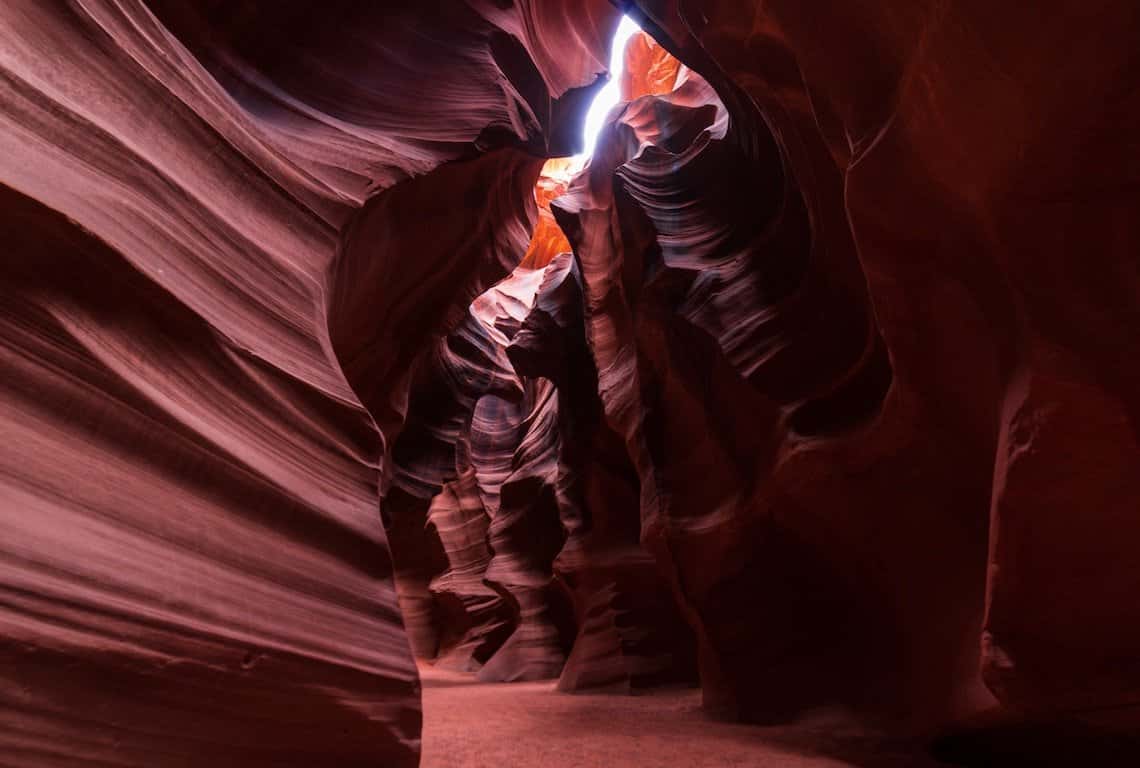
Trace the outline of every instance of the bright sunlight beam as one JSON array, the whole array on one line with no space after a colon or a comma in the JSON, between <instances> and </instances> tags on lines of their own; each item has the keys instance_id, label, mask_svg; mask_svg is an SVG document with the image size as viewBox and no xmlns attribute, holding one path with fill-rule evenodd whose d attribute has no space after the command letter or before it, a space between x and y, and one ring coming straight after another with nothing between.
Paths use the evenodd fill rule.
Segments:
<instances>
[{"instance_id":1,"label":"bright sunlight beam","mask_svg":"<svg viewBox=\"0 0 1140 768\"><path fill-rule=\"evenodd\" d=\"M573 159L583 164L592 154L601 128L608 113L619 102L621 77L624 67L624 50L631 36L641 29L629 16L623 16L612 43L609 68L610 72L610 79L598 92L587 113L583 133L583 151Z\"/></svg>"}]
</instances>

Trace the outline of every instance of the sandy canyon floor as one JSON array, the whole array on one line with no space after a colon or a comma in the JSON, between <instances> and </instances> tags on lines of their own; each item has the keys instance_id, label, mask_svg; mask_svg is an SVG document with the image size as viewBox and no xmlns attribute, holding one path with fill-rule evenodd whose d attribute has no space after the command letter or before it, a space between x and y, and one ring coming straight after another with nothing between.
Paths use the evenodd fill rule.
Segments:
<instances>
[{"instance_id":1,"label":"sandy canyon floor","mask_svg":"<svg viewBox=\"0 0 1140 768\"><path fill-rule=\"evenodd\" d=\"M428 668L422 670L424 719L422 768L715 768L838 768L848 766L895 768L925 768L941 765L902 746L891 745L835 714L821 713L794 725L758 727L712 722L700 712L700 693L695 690L674 690L639 696L562 694L555 691L553 682L494 684L475 683L470 677Z\"/></svg>"}]
</instances>

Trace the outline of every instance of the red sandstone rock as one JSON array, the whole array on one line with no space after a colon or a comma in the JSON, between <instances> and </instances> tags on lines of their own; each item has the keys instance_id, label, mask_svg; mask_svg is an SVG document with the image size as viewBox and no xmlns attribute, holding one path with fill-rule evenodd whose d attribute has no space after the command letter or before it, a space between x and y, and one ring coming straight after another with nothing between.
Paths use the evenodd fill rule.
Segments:
<instances>
[{"instance_id":1,"label":"red sandstone rock","mask_svg":"<svg viewBox=\"0 0 1140 768\"><path fill-rule=\"evenodd\" d=\"M716 299L737 286L715 287L695 318L740 370L782 404L779 422L753 415L774 459L737 487L752 497L725 505L719 552L742 536L726 521L739 520L752 544L736 558L714 555L691 534L671 535L681 511L674 495L663 522L671 556L708 642L705 696L724 697L738 713L785 710L802 696L812 667L829 670L805 701L850 692L861 705L896 707L925 722L987 705L978 672L1005 705L1059 715L1103 707L1108 721L1135 722L1137 603L1130 598L1140 577L1128 554L1140 538L1135 516L1136 414L1139 284L1130 260L1135 148L1123 140L1139 117L1129 62L1138 30L1130 3L1109 1L1080 9L1057 3L1029 17L987 4L831 3L825 12L798 2L688 2L639 2L662 44L715 85L746 154L776 166L756 153L769 129L791 187L807 207L811 248L794 294L815 297L787 318L786 342L761 355L747 324L717 325L715 316L741 317L757 303L741 298L717 311ZM872 320L862 363L838 379L819 366L858 338L860 314ZM666 262L675 218L652 221L661 193L639 201ZM809 344L810 358L785 371L771 366L815 325L825 334ZM769 608L756 621L701 605L733 603L735 594ZM613 412L639 409L636 391L615 391ZM821 401L788 402L822 386L832 389ZM714 221L705 215L682 231L688 237ZM642 514L659 515L660 499L644 498ZM743 398L734 403L733 418L752 412ZM805 566L814 572L797 588L794 573ZM641 178L622 168L636 198ZM716 636L748 640L738 647L721 645ZM873 416L852 431L845 419ZM591 249L588 225L578 246ZM715 396L702 409L715 414Z\"/></svg>"},{"instance_id":2,"label":"red sandstone rock","mask_svg":"<svg viewBox=\"0 0 1140 768\"><path fill-rule=\"evenodd\" d=\"M633 37L623 93L589 165L571 181L544 160L576 151L577 122L618 19L603 0L326 3L11 0L0 9L0 350L6 374L0 381L0 753L12 764L414 765L420 719L414 654L497 681L559 676L559 688L634 690L699 674L708 709L747 720L783 719L825 702L930 728L995 705L1006 722L1077 717L1135 729L1140 629L1137 504L1140 280L1135 267L1137 17L1130 2L1048 3L1030 15L985 3L644 0L628 5L654 39Z\"/></svg>"},{"instance_id":3,"label":"red sandstone rock","mask_svg":"<svg viewBox=\"0 0 1140 768\"><path fill-rule=\"evenodd\" d=\"M420 719L417 677L398 613L379 507L382 478L414 356L481 289L515 267L520 251L503 256L502 244L526 241L533 212L530 194L543 154L570 152L585 91L598 73L616 15L607 3L422 3L104 2L57 4L15 0L0 7L0 225L7 253L0 263L0 433L0 753L5 764L43 767L84 761L110 765L415 765Z\"/></svg>"},{"instance_id":4,"label":"red sandstone rock","mask_svg":"<svg viewBox=\"0 0 1140 768\"><path fill-rule=\"evenodd\" d=\"M625 48L621 85L621 100L630 101L646 95L664 95L673 91L683 68L680 62L650 36L642 31L631 37Z\"/></svg>"}]
</instances>

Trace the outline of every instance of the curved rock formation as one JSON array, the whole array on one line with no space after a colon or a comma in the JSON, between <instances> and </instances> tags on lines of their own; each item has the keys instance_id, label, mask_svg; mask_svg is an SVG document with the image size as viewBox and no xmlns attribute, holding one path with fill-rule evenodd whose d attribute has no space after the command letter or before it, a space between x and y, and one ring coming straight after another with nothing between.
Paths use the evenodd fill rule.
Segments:
<instances>
[{"instance_id":1,"label":"curved rock formation","mask_svg":"<svg viewBox=\"0 0 1140 768\"><path fill-rule=\"evenodd\" d=\"M830 703L925 735L986 711L1009 723L1137 729L1140 682L1140 570L1133 555L1140 538L1140 278L1135 261L1140 17L1126 0L1043 4L1033 15L989 3L904 0L816 5L788 0L446 0L434 3L289 0L9 0L0 13L0 356L0 762L15 765L416 765L421 724L415 657L495 681L558 678L559 689L634 692L699 679L707 709L725 718L772 722ZM647 30L627 46L621 95L587 164L571 157L621 9Z\"/></svg>"},{"instance_id":2,"label":"curved rock formation","mask_svg":"<svg viewBox=\"0 0 1140 768\"><path fill-rule=\"evenodd\" d=\"M480 679L494 682L559 677L565 690L601 687L631 689L690 677L692 642L650 554L638 542L637 479L616 435L602 423L597 377L584 332L580 277L569 247L549 210L549 202L564 189L571 161L548 161L535 188L540 216L520 266L507 278L472 302L463 323L420 360L411 381L408 414L393 451L393 486L383 506L396 557L401 602L416 656L444 666L477 671ZM447 534L461 529L483 535L484 541ZM565 670L566 650L572 644L576 651ZM568 596L574 599L576 619L571 617ZM468 505L456 503L465 487Z\"/></svg>"},{"instance_id":3,"label":"curved rock formation","mask_svg":"<svg viewBox=\"0 0 1140 768\"><path fill-rule=\"evenodd\" d=\"M843 691L846 677L872 670L869 664L842 666L843 655L866 652L863 645L834 646L827 630L858 614L852 601L875 598L871 587L859 596L843 594L848 585L829 571L851 554L826 548L845 545L841 537L823 538L814 521L776 512L779 473L790 448L806 440L843 433L875 416L891 379L849 239L829 244L813 237L807 202L758 113L731 114L709 84L688 71L671 93L634 99L604 134L595 161L553 206L583 265L591 339L608 420L626 442L641 476L641 538L669 572L698 635L706 702L714 709L749 718L767 717L766 706L789 708ZM763 602L755 612L733 608L749 600ZM850 680L852 690L866 691L867 679Z\"/></svg>"},{"instance_id":4,"label":"curved rock formation","mask_svg":"<svg viewBox=\"0 0 1140 768\"><path fill-rule=\"evenodd\" d=\"M481 670L487 679L527 679L556 675L561 667L561 642L556 619L546 615L557 602L557 589L552 582L551 562L561 547L562 532L553 493L558 481L558 436L553 429L557 405L550 382L518 376L507 357L507 347L524 320L549 269L520 268L471 304L463 324L420 360L411 384L408 414L393 451L393 485L382 507L397 555L397 579L416 654L427 660L445 656L449 665ZM482 540L451 533L459 528L477 531ZM445 606L465 606L457 623ZM457 624L466 628L456 636Z\"/></svg>"},{"instance_id":5,"label":"curved rock formation","mask_svg":"<svg viewBox=\"0 0 1140 768\"><path fill-rule=\"evenodd\" d=\"M742 537L727 521L707 536L722 547L684 562L697 536L671 536L684 512L671 488L642 498L649 538L659 523L702 633L705 691L739 714L761 716L837 695L926 722L993 704L978 675L1007 709L1061 718L1104 707L1099 719L1134 723L1136 602L1128 599L1138 575L1125 552L1139 539L1132 508L1136 498L1135 362L1125 352L1137 344L1137 274L1128 266L1132 236L1121 218L1133 205L1132 151L1120 141L1140 113L1128 92L1136 17L1122 1L1024 18L983 5L923 3L833 4L824 15L800 3L723 2L638 2L641 20L666 46L714 85L730 117L725 143L764 170L753 182L787 178L775 234L781 259L756 279L711 286L707 301L695 294L708 269L671 295L738 372L780 409L752 411L743 392L732 403L764 436L756 448L724 456L772 456L749 481L728 484L752 495L717 508L748 530L749 551L725 558ZM617 169L613 211L632 199L650 222L621 228L621 252L656 253L667 271L677 243L686 257L741 196L715 197L730 181L697 196L723 201L689 223L672 185L636 159ZM617 355L612 414L645 413L645 386L629 387L634 357ZM598 293L608 339L630 338L641 319L618 307L612 290ZM568 206L581 222L564 225L585 265L606 229ZM693 476L674 459L663 474L656 444L625 432L657 480ZM1049 50L1066 49L1067 77L1096 85L1073 90L1045 73ZM699 349L700 339L677 335L664 379L678 376L677 351ZM746 596L765 607L755 619L716 609ZM745 314L784 296L774 317ZM752 212L772 193L754 187L746 202ZM733 168L697 174L697 178L732 179ZM633 109L622 119L644 144ZM683 156L685 170L712 160ZM750 283L762 291L753 299L739 293ZM795 226L795 197L806 209ZM727 647L718 637L751 640Z\"/></svg>"},{"instance_id":6,"label":"curved rock formation","mask_svg":"<svg viewBox=\"0 0 1140 768\"><path fill-rule=\"evenodd\" d=\"M534 213L528 202L543 155L573 151L574 128L617 18L607 2L422 3L104 2L46 3L17 0L0 8L0 220L8 250L1 266L3 384L0 534L0 751L9 765L72 765L79 759L109 765L415 765L419 735L418 681L399 617L379 507L382 469L400 419L415 351L458 316L454 309L515 266L502 247L525 239ZM423 247L429 204L453 227Z\"/></svg>"}]
</instances>

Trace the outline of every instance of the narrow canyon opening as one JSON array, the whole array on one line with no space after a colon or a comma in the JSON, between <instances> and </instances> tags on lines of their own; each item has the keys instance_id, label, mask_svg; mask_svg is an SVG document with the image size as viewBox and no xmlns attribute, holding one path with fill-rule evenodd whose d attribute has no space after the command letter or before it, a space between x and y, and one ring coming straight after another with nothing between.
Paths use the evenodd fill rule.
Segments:
<instances>
[{"instance_id":1,"label":"narrow canyon opening","mask_svg":"<svg viewBox=\"0 0 1140 768\"><path fill-rule=\"evenodd\" d=\"M1047 3L1031 14L1010 4L903 0L505 0L6 0L0 4L0 483L0 762L4 767L443 768L598 766L1118 767L1140 765L1140 358L1139 159L1140 19L1134 0Z\"/></svg>"},{"instance_id":2,"label":"narrow canyon opening","mask_svg":"<svg viewBox=\"0 0 1140 768\"><path fill-rule=\"evenodd\" d=\"M836 698L803 710L795 695L784 694L779 707L796 714L789 725L766 733L717 722L770 717L743 709L730 691L700 691L699 643L746 644L744 636L712 639L683 590L643 517L643 488L636 450L660 451L653 436L625 423L607 388L632 383L605 379L626 362L605 346L639 330L598 310L621 297L627 324L640 313L676 312L685 320L649 331L680 335L698 359L637 361L671 377L674 365L699 388L724 386L706 366L731 349L731 330L696 306L689 315L679 293L698 276L721 283L744 283L779 316L781 299L803 288L807 245L794 241L757 259L761 245L770 246L773 224L801 237L804 220L795 186L772 187L771 211L732 198L783 178L783 167L763 167L732 143L730 117L716 90L624 15L614 32L608 78L585 109L580 153L544 161L532 194L537 216L524 253L510 273L475 297L452 329L413 365L405 414L391 450L392 482L382 502L400 606L424 687L423 766L651 764L836 764L806 744L838 730L835 755L917 765L926 758L910 749L898 750L876 730L847 715ZM852 380L869 379L856 394L857 408L873 408L891 375L869 362L867 327L841 328L831 317L818 333L855 349L835 354L832 389L788 394L793 427L843 430L867 415L826 413ZM766 559L778 559L789 609L800 616L842 610L841 601L794 538L772 533ZM705 610L722 611L760 584L727 581ZM812 675L832 675L813 654L810 672L791 662L797 685L810 689ZM715 176L691 160L722 142ZM748 375L747 362L730 360L722 376ZM589 720L596 745L579 744L582 719ZM805 654L815 624L794 629ZM709 754L696 732L718 739L721 748ZM716 209L715 217L691 218L693 208ZM707 504L676 489L680 504ZM688 442L712 426L689 425ZM654 739L650 750L633 732ZM641 301L642 286L657 295Z\"/></svg>"},{"instance_id":3,"label":"narrow canyon opening","mask_svg":"<svg viewBox=\"0 0 1140 768\"><path fill-rule=\"evenodd\" d=\"M608 80L596 89L584 113L578 154L545 160L532 193L537 215L525 251L509 274L474 298L461 321L412 374L406 418L392 449L393 483L383 503L401 608L421 674L429 681L440 673L465 673L485 683L555 680L560 691L607 690L628 692L666 683L696 683L693 641L648 553L640 546L638 517L639 479L619 436L606 424L583 311L581 268L551 206L572 188L585 189L592 155L600 142L613 154L612 111L642 96L672 93L681 73L681 64L625 16L614 32Z\"/></svg>"}]
</instances>

